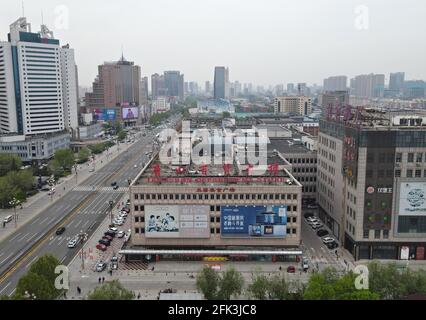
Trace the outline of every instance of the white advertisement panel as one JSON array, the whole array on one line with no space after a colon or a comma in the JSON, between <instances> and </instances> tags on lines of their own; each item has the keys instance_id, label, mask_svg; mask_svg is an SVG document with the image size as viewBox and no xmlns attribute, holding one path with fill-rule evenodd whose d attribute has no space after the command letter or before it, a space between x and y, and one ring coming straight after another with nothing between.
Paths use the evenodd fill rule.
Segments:
<instances>
[{"instance_id":1,"label":"white advertisement panel","mask_svg":"<svg viewBox=\"0 0 426 320\"><path fill-rule=\"evenodd\" d=\"M426 182L402 182L400 188L399 215L406 216L422 216L426 215Z\"/></svg>"},{"instance_id":2,"label":"white advertisement panel","mask_svg":"<svg viewBox=\"0 0 426 320\"><path fill-rule=\"evenodd\" d=\"M148 238L209 238L210 236L209 219L210 207L201 205L145 205L145 236Z\"/></svg>"}]
</instances>

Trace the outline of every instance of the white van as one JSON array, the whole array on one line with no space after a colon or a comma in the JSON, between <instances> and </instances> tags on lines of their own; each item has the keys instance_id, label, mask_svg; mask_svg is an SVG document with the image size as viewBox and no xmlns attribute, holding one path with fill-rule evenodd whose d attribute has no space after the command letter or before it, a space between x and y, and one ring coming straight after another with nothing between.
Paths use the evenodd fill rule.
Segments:
<instances>
[{"instance_id":1,"label":"white van","mask_svg":"<svg viewBox=\"0 0 426 320\"><path fill-rule=\"evenodd\" d=\"M3 221L5 223L11 222L13 218L12 215L9 215L5 217Z\"/></svg>"}]
</instances>

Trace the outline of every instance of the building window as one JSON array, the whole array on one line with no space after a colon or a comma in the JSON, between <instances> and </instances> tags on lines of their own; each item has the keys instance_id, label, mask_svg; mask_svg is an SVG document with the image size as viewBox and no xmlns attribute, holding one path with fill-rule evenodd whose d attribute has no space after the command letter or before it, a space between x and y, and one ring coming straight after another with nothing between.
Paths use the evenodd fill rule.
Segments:
<instances>
[{"instance_id":1,"label":"building window","mask_svg":"<svg viewBox=\"0 0 426 320\"><path fill-rule=\"evenodd\" d=\"M415 177L417 178L421 178L421 170L415 170Z\"/></svg>"},{"instance_id":2,"label":"building window","mask_svg":"<svg viewBox=\"0 0 426 320\"><path fill-rule=\"evenodd\" d=\"M423 160L423 153L417 153L416 156L416 161L417 163L421 163Z\"/></svg>"},{"instance_id":3,"label":"building window","mask_svg":"<svg viewBox=\"0 0 426 320\"><path fill-rule=\"evenodd\" d=\"M139 234L139 228L135 228L135 233L138 234Z\"/></svg>"},{"instance_id":4,"label":"building window","mask_svg":"<svg viewBox=\"0 0 426 320\"><path fill-rule=\"evenodd\" d=\"M215 211L214 207L215 208L214 206L210 206L210 211L213 212Z\"/></svg>"},{"instance_id":5,"label":"building window","mask_svg":"<svg viewBox=\"0 0 426 320\"><path fill-rule=\"evenodd\" d=\"M216 233L219 234L220 234L220 228L216 228Z\"/></svg>"},{"instance_id":6,"label":"building window","mask_svg":"<svg viewBox=\"0 0 426 320\"><path fill-rule=\"evenodd\" d=\"M139 211L139 206L137 205L134 206L134 211Z\"/></svg>"},{"instance_id":7,"label":"building window","mask_svg":"<svg viewBox=\"0 0 426 320\"><path fill-rule=\"evenodd\" d=\"M211 228L210 231L211 234L214 234L214 228Z\"/></svg>"},{"instance_id":8,"label":"building window","mask_svg":"<svg viewBox=\"0 0 426 320\"><path fill-rule=\"evenodd\" d=\"M412 178L413 176L413 170L411 169L407 169L406 176L408 178Z\"/></svg>"},{"instance_id":9,"label":"building window","mask_svg":"<svg viewBox=\"0 0 426 320\"><path fill-rule=\"evenodd\" d=\"M368 239L369 237L369 230L364 230L363 233L363 237L364 239Z\"/></svg>"},{"instance_id":10,"label":"building window","mask_svg":"<svg viewBox=\"0 0 426 320\"><path fill-rule=\"evenodd\" d=\"M414 153L408 153L408 155L407 162L412 163L414 162Z\"/></svg>"},{"instance_id":11,"label":"building window","mask_svg":"<svg viewBox=\"0 0 426 320\"><path fill-rule=\"evenodd\" d=\"M216 217L216 222L219 223L220 223L220 217Z\"/></svg>"},{"instance_id":12,"label":"building window","mask_svg":"<svg viewBox=\"0 0 426 320\"><path fill-rule=\"evenodd\" d=\"M380 239L381 230L375 230L375 231L374 235L375 239Z\"/></svg>"},{"instance_id":13,"label":"building window","mask_svg":"<svg viewBox=\"0 0 426 320\"><path fill-rule=\"evenodd\" d=\"M296 234L296 228L293 228L292 230L292 234Z\"/></svg>"},{"instance_id":14,"label":"building window","mask_svg":"<svg viewBox=\"0 0 426 320\"><path fill-rule=\"evenodd\" d=\"M384 239L388 239L389 237L389 230L383 230L383 237Z\"/></svg>"},{"instance_id":15,"label":"building window","mask_svg":"<svg viewBox=\"0 0 426 320\"><path fill-rule=\"evenodd\" d=\"M135 223L138 223L139 221L139 217L137 216L135 216Z\"/></svg>"},{"instance_id":16,"label":"building window","mask_svg":"<svg viewBox=\"0 0 426 320\"><path fill-rule=\"evenodd\" d=\"M138 194L134 194L134 199L137 200L138 200Z\"/></svg>"},{"instance_id":17,"label":"building window","mask_svg":"<svg viewBox=\"0 0 426 320\"><path fill-rule=\"evenodd\" d=\"M399 177L397 178L401 177L401 170L397 169L396 171L395 169L395 177Z\"/></svg>"},{"instance_id":18,"label":"building window","mask_svg":"<svg viewBox=\"0 0 426 320\"><path fill-rule=\"evenodd\" d=\"M215 222L215 218L213 216L210 218L210 222L213 223Z\"/></svg>"}]
</instances>

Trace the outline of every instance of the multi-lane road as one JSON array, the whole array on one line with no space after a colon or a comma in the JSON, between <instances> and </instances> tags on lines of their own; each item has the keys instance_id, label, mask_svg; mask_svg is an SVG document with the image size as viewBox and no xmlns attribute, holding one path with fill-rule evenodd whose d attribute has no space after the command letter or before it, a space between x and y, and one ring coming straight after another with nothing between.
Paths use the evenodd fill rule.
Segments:
<instances>
[{"instance_id":1,"label":"multi-lane road","mask_svg":"<svg viewBox=\"0 0 426 320\"><path fill-rule=\"evenodd\" d=\"M27 271L32 262L42 255L49 253L54 255L66 266L79 251L81 244L73 249L67 247L68 240L82 232L91 235L105 218L109 217L110 208L109 201L114 200L114 211L116 211L118 202L128 190L128 181L134 179L142 168L142 164L149 160L145 152L152 151L153 138L160 130L153 130L144 137L140 137L133 145L114 159L64 195L60 200L53 204L0 243L0 295L11 295L14 291L19 280ZM56 229L63 226L67 229L60 237L55 234ZM111 182L117 182L119 189L114 191L111 186Z\"/></svg>"}]
</instances>

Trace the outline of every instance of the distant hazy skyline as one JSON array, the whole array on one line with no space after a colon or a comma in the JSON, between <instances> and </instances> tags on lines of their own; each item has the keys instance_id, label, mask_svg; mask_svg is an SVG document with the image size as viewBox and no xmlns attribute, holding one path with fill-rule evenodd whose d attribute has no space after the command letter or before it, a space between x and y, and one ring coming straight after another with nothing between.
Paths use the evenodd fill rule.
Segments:
<instances>
[{"instance_id":1,"label":"distant hazy skyline","mask_svg":"<svg viewBox=\"0 0 426 320\"><path fill-rule=\"evenodd\" d=\"M34 1L24 0L25 15L31 24L33 32L39 31L43 12L44 22L53 32L62 45L68 43L75 49L79 75L79 85L90 86L97 73L97 66L105 61L119 60L123 46L125 58L141 66L143 77L169 70L178 70L185 74L185 81L196 81L201 84L208 80L213 82L214 66L229 66L231 79L265 86L293 82L304 82L321 85L324 78L336 75L346 75L350 78L357 74L374 73L384 73L388 82L389 72L406 72L406 79L426 79L426 2L417 0L295 0L291 1L281 0L113 0L42 0ZM0 4L0 41L6 41L9 25L22 15L21 0L2 0ZM365 8L368 8L368 27L366 21ZM363 28L356 27L361 22Z\"/></svg>"}]
</instances>

